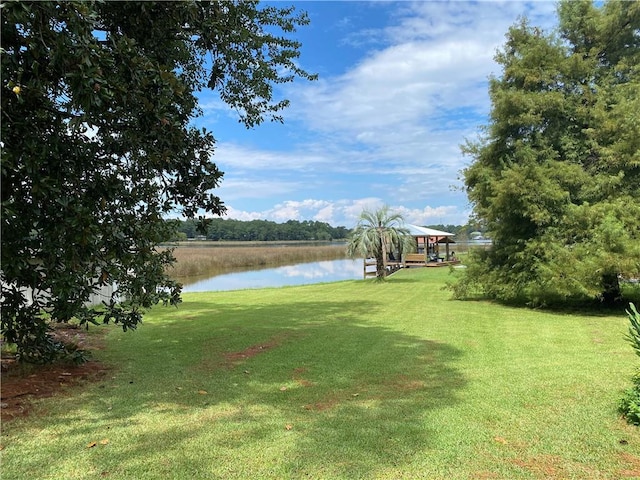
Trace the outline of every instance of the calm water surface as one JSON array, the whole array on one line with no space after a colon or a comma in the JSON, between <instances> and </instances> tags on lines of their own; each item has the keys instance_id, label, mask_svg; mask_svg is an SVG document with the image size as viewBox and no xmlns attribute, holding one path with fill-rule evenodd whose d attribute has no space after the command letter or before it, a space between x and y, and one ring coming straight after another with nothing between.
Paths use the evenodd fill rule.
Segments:
<instances>
[{"instance_id":1,"label":"calm water surface","mask_svg":"<svg viewBox=\"0 0 640 480\"><path fill-rule=\"evenodd\" d=\"M222 291L255 288L274 287L320 283L363 278L363 259L343 259L338 260L314 262L257 270L224 274L191 283L183 280L184 287L182 292Z\"/></svg>"}]
</instances>

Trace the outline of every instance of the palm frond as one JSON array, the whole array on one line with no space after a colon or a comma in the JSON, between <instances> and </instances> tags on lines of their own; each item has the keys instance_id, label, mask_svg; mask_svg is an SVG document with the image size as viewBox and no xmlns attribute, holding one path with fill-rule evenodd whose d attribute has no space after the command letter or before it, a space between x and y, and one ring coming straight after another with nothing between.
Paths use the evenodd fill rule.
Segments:
<instances>
[{"instance_id":1,"label":"palm frond","mask_svg":"<svg viewBox=\"0 0 640 480\"><path fill-rule=\"evenodd\" d=\"M365 209L360 214L358 223L353 231L347 247L347 254L353 257L361 255L367 257L375 257L378 265L377 271L379 276L385 276L385 254L397 247L401 252L415 248L415 240L411 235L408 229L404 227L404 217L398 213L391 213L389 207L386 205L377 210L373 211Z\"/></svg>"}]
</instances>

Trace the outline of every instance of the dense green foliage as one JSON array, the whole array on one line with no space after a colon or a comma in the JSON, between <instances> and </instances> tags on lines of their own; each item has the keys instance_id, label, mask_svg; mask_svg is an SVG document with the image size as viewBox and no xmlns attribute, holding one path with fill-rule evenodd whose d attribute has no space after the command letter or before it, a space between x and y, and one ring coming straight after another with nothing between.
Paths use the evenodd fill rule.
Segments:
<instances>
[{"instance_id":1,"label":"dense green foliage","mask_svg":"<svg viewBox=\"0 0 640 480\"><path fill-rule=\"evenodd\" d=\"M172 262L171 253L154 247L171 236L171 226L162 216L178 210L190 219L202 211L212 214L224 213L224 204L212 192L223 176L211 159L214 143L212 133L195 128L190 121L200 113L195 93L205 88L215 89L248 128L268 119L281 120L279 113L288 103L274 98L273 84L312 77L296 65L300 44L286 37L308 21L306 15L295 15L293 8L259 7L257 2L99 2L95 1L31 2L2 2L2 170L2 333L7 341L16 343L22 360L49 361L58 347L48 337L47 319L64 322L76 317L81 323L112 320L129 330L141 321L141 309L159 302L178 303L180 287L165 276L165 267ZM108 284L117 286L100 312L85 305L91 294Z\"/></svg>"},{"instance_id":2,"label":"dense green foliage","mask_svg":"<svg viewBox=\"0 0 640 480\"><path fill-rule=\"evenodd\" d=\"M640 426L640 370L632 377L632 386L625 391L619 405L619 411L629 424Z\"/></svg>"},{"instance_id":3,"label":"dense green foliage","mask_svg":"<svg viewBox=\"0 0 640 480\"><path fill-rule=\"evenodd\" d=\"M404 219L400 213L391 213L388 206L384 206L376 211L365 210L361 213L358 223L351 234L347 248L348 255L355 257L376 258L376 277L383 280L387 275L386 262L389 253L396 251L401 259L403 252L415 252L415 239L411 236L409 231L404 225Z\"/></svg>"},{"instance_id":4,"label":"dense green foliage","mask_svg":"<svg viewBox=\"0 0 640 480\"><path fill-rule=\"evenodd\" d=\"M619 409L620 413L626 418L628 422L636 425L640 425L640 370L639 368L632 380L633 386L626 391L620 402ZM632 302L630 308L627 312L630 323L629 328L629 333L627 338L638 356L640 356L640 313Z\"/></svg>"},{"instance_id":5,"label":"dense green foliage","mask_svg":"<svg viewBox=\"0 0 640 480\"><path fill-rule=\"evenodd\" d=\"M628 339L635 351L638 356L640 356L640 314L635 306L632 302L627 313L630 323L629 330Z\"/></svg>"},{"instance_id":6,"label":"dense green foliage","mask_svg":"<svg viewBox=\"0 0 640 480\"><path fill-rule=\"evenodd\" d=\"M245 241L307 240L322 240L345 239L349 234L349 230L343 226L333 227L326 222L312 221L302 221L292 220L282 223L264 220L239 221L241 220L215 218L207 221L204 233L198 231L198 222L194 220L177 221L177 230L186 234L186 238L195 238L201 235L210 240Z\"/></svg>"},{"instance_id":7,"label":"dense green foliage","mask_svg":"<svg viewBox=\"0 0 640 480\"><path fill-rule=\"evenodd\" d=\"M557 32L547 34L523 20L508 31L506 43L495 59L502 67L502 75L490 81L491 116L483 138L462 148L474 161L464 172L466 188L477 219L485 223L494 242L491 251L477 253L457 291L460 297L476 291L495 299L543 304L573 299L582 300L598 298L610 304L620 300L619 278L640 276L640 39L640 2L609 1L598 7L586 0L561 2L558 7L559 27Z\"/></svg>"}]
</instances>

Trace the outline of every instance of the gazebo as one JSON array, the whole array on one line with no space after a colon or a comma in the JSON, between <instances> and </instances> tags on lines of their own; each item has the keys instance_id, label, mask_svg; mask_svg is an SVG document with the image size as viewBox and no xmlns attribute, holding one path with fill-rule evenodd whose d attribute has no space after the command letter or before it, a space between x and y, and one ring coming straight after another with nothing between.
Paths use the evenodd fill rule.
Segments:
<instances>
[{"instance_id":1,"label":"gazebo","mask_svg":"<svg viewBox=\"0 0 640 480\"><path fill-rule=\"evenodd\" d=\"M418 251L418 253L424 253L425 263L429 260L429 253L435 253L439 244L445 244L446 254L445 260L450 261L449 244L456 242L452 238L455 234L434 229L410 224L405 224L405 226L416 240Z\"/></svg>"}]
</instances>

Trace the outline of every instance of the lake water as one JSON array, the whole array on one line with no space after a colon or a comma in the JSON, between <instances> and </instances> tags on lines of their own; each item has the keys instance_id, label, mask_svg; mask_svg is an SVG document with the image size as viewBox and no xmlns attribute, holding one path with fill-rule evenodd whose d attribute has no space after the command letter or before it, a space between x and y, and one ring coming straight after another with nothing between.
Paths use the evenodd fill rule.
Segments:
<instances>
[{"instance_id":1,"label":"lake water","mask_svg":"<svg viewBox=\"0 0 640 480\"><path fill-rule=\"evenodd\" d=\"M223 274L191 283L183 280L184 287L182 292L224 291L231 290L299 285L355 279L363 279L363 259L343 259L339 260L312 262L266 269Z\"/></svg>"}]
</instances>

